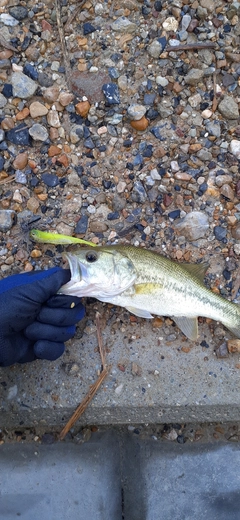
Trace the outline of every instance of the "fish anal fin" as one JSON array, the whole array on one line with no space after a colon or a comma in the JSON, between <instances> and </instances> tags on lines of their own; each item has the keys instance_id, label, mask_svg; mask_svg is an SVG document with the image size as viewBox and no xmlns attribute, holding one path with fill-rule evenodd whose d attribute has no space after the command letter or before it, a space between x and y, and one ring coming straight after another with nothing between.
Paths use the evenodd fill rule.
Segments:
<instances>
[{"instance_id":1,"label":"fish anal fin","mask_svg":"<svg viewBox=\"0 0 240 520\"><path fill-rule=\"evenodd\" d=\"M150 312L143 309L136 308L132 306L126 306L125 308L130 312L135 315L142 318L148 319L152 319L153 317Z\"/></svg>"},{"instance_id":2,"label":"fish anal fin","mask_svg":"<svg viewBox=\"0 0 240 520\"><path fill-rule=\"evenodd\" d=\"M200 281L203 283L205 275L206 272L209 266L209 264L205 262L199 264L195 264L185 263L181 264L184 269L188 271L188 273L196 277Z\"/></svg>"},{"instance_id":3,"label":"fish anal fin","mask_svg":"<svg viewBox=\"0 0 240 520\"><path fill-rule=\"evenodd\" d=\"M198 336L198 318L196 317L191 318L183 316L181 317L174 317L176 316L172 317L172 318L180 329L190 340L195 341L197 341L196 340Z\"/></svg>"}]
</instances>

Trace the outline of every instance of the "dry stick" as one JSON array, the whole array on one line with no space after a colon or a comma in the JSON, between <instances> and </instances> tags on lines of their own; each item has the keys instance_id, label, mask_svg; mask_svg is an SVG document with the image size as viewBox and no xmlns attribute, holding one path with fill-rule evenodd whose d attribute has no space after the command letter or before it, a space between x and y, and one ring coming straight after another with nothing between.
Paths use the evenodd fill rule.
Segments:
<instances>
[{"instance_id":1,"label":"dry stick","mask_svg":"<svg viewBox=\"0 0 240 520\"><path fill-rule=\"evenodd\" d=\"M7 49L12 51L15 52L19 52L18 49L17 49L13 46L1 35L0 36L0 45Z\"/></svg>"},{"instance_id":2,"label":"dry stick","mask_svg":"<svg viewBox=\"0 0 240 520\"><path fill-rule=\"evenodd\" d=\"M215 48L216 44L212 42L208 42L204 43L200 43L186 44L173 46L169 46L165 47L164 51L169 52L174 51L172 52L178 51L191 50L198 49Z\"/></svg>"},{"instance_id":3,"label":"dry stick","mask_svg":"<svg viewBox=\"0 0 240 520\"><path fill-rule=\"evenodd\" d=\"M61 10L59 0L55 0L55 6L57 22L58 30L61 44L64 62L65 70L65 74L66 80L69 90L71 90L70 79L71 81L71 71L70 64L69 66L70 61L66 45L63 27L62 28L61 14Z\"/></svg>"},{"instance_id":4,"label":"dry stick","mask_svg":"<svg viewBox=\"0 0 240 520\"><path fill-rule=\"evenodd\" d=\"M0 185L5 185L3 184L9 183L15 180L15 174L13 175L8 177L4 179L0 180Z\"/></svg>"},{"instance_id":5,"label":"dry stick","mask_svg":"<svg viewBox=\"0 0 240 520\"><path fill-rule=\"evenodd\" d=\"M101 358L103 370L104 369L106 368L106 349L104 348L102 339L100 323L100 314L98 311L96 314L95 320L96 319L97 334L99 350Z\"/></svg>"},{"instance_id":6,"label":"dry stick","mask_svg":"<svg viewBox=\"0 0 240 520\"><path fill-rule=\"evenodd\" d=\"M100 374L96 382L92 385L91 386L87 394L83 400L79 405L65 426L62 430L59 435L59 440L63 440L69 431L84 412L93 398L96 393L98 389L101 385L108 373L108 369L106 367Z\"/></svg>"},{"instance_id":7,"label":"dry stick","mask_svg":"<svg viewBox=\"0 0 240 520\"><path fill-rule=\"evenodd\" d=\"M216 111L218 104L217 96L216 85L217 87L216 78L216 74L217 76L216 69L216 57L214 56L215 67L215 71L213 73L213 90L214 96L213 94L212 111L214 112Z\"/></svg>"},{"instance_id":8,"label":"dry stick","mask_svg":"<svg viewBox=\"0 0 240 520\"><path fill-rule=\"evenodd\" d=\"M84 412L93 398L108 373L108 370L106 366L106 351L103 345L101 332L100 321L100 314L98 311L96 314L96 321L97 335L99 350L101 358L103 369L99 376L97 380L90 388L87 394L83 400L79 405L59 435L59 440L63 440L66 435L80 417Z\"/></svg>"},{"instance_id":9,"label":"dry stick","mask_svg":"<svg viewBox=\"0 0 240 520\"><path fill-rule=\"evenodd\" d=\"M81 4L74 10L72 14L68 19L66 22L64 28L66 33L67 32L68 32L70 24L72 23L75 18L85 2L85 0L83 0L79 3Z\"/></svg>"}]
</instances>

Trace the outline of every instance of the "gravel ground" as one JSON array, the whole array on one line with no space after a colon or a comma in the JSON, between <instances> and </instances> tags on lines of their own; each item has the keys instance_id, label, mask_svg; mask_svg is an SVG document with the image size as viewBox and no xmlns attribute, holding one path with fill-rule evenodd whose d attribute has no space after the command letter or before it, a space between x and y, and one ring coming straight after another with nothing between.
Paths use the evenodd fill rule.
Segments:
<instances>
[{"instance_id":1,"label":"gravel ground","mask_svg":"<svg viewBox=\"0 0 240 520\"><path fill-rule=\"evenodd\" d=\"M66 437L64 442L73 442L77 444L81 444L89 441L92 436L97 432L104 432L109 430L124 433L128 433L133 436L138 436L140 440L151 439L160 442L172 442L180 444L191 443L196 443L203 444L213 442L240 442L240 424L236 423L231 423L223 424L219 423L199 424L176 424L142 425L116 426L111 428L102 426L89 426L81 428L75 426ZM22 443L36 442L38 444L52 444L58 441L58 437L59 431L51 430L50 431L40 427L26 429L22 427L17 430L7 431L9 430L0 431L0 445L7 443L17 442Z\"/></svg>"},{"instance_id":2,"label":"gravel ground","mask_svg":"<svg viewBox=\"0 0 240 520\"><path fill-rule=\"evenodd\" d=\"M32 227L86 238L98 244L129 243L158 251L177 261L197 262L203 259L210 263L207 282L215 292L231 299L237 298L239 284L238 259L240 252L240 186L239 173L240 145L239 107L240 97L239 13L240 2L204 0L140 1L132 0L72 3L64 0L60 3L10 0L0 0L0 276L62 264L62 247L32 244L28 239L28 230ZM213 323L216 339L224 338L224 328ZM176 332L169 318L162 331ZM159 319L155 326L163 326L163 321Z\"/></svg>"}]
</instances>

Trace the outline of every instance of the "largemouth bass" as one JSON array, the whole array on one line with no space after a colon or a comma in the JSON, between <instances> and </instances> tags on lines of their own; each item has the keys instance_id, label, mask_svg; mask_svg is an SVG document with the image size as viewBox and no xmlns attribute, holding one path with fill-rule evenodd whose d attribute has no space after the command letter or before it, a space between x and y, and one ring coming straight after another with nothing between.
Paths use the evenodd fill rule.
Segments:
<instances>
[{"instance_id":1,"label":"largemouth bass","mask_svg":"<svg viewBox=\"0 0 240 520\"><path fill-rule=\"evenodd\" d=\"M60 289L61 293L82 297L87 296L94 297L99 300L123 307L137 316L145 318L153 318L152 314L171 317L186 336L192 340L196 340L198 335L198 315L219 321L233 333L236 337L240 338L240 307L217 295L203 285L203 281L208 265L204 263L198 264L178 264L154 252L131 246L102 246L94 248L82 248L73 253L66 253L71 272L71 280Z\"/></svg>"}]
</instances>

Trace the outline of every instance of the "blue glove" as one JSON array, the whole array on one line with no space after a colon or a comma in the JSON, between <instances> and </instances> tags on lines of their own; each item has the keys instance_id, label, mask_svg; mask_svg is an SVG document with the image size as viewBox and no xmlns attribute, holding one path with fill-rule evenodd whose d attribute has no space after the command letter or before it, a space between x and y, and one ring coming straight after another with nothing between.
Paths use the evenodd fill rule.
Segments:
<instances>
[{"instance_id":1,"label":"blue glove","mask_svg":"<svg viewBox=\"0 0 240 520\"><path fill-rule=\"evenodd\" d=\"M56 294L62 285L68 282L70 278L70 271L55 267L47 270L14 275L0 281L0 366L6 366L16 363L22 363L32 361L37 358L55 360L63 354L65 348L64 343L74 335L76 329L75 324L84 317L84 309L79 298L75 297Z\"/></svg>"}]
</instances>

